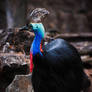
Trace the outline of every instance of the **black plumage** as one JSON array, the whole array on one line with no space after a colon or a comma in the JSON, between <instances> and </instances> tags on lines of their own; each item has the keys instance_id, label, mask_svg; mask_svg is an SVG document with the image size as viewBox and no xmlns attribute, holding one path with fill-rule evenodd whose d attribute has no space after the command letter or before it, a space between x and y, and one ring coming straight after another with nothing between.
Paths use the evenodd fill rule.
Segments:
<instances>
[{"instance_id":1,"label":"black plumage","mask_svg":"<svg viewBox=\"0 0 92 92\"><path fill-rule=\"evenodd\" d=\"M21 29L20 30L26 29L24 30L30 29L34 32L35 36L35 37L30 49L30 72L32 72L32 83L34 90L34 92L82 92L80 91L84 92L90 85L90 81L87 76L83 70L84 69L83 65L87 65L82 63L80 56L75 48L67 42L65 40L61 39L56 39L47 44L48 45L43 46L43 53L41 48L40 50L40 44L45 35L45 29L42 23L41 22L41 18L45 16L43 15L47 15L50 13L46 10L44 13L44 9L36 9L30 14L34 17L31 19L35 19L34 20L32 24L32 20L30 24L29 24L25 26ZM36 20L38 21L35 21Z\"/></svg>"},{"instance_id":2,"label":"black plumage","mask_svg":"<svg viewBox=\"0 0 92 92\"><path fill-rule=\"evenodd\" d=\"M56 39L47 44L48 45L43 46L43 55L42 57L39 53L34 56L33 57L33 62L34 66L32 74L32 82L34 90L34 92L80 92L90 86L90 82L87 76L84 72L83 69L83 65L80 57L77 51L74 47L64 40L62 39Z\"/></svg>"}]
</instances>

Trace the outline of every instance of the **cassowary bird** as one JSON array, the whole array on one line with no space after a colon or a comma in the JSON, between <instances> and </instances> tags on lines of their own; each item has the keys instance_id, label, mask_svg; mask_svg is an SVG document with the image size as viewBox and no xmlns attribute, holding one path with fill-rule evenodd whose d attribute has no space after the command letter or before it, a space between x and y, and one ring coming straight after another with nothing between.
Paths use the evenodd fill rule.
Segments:
<instances>
[{"instance_id":1,"label":"cassowary bird","mask_svg":"<svg viewBox=\"0 0 92 92\"><path fill-rule=\"evenodd\" d=\"M49 43L44 46L43 47L41 42L44 37L45 33L45 31L44 27L42 23L30 23L29 26L34 33L35 35L35 37L31 46L30 53L30 72L32 72L32 83L34 90L34 92L80 92L84 90L90 86L90 82L86 74L84 73L83 68L83 64L79 55L76 49L66 41L62 39L57 39L53 40ZM25 27L24 29L26 29Z\"/></svg>"},{"instance_id":2,"label":"cassowary bird","mask_svg":"<svg viewBox=\"0 0 92 92\"><path fill-rule=\"evenodd\" d=\"M84 73L83 68L83 64L77 51L74 47L64 40L62 39L56 39L52 41L46 45L42 47L41 44L42 39L43 39L45 34L45 30L43 24L41 23L32 23L29 25L35 34L35 37L31 46L30 53L30 70L32 73L32 85L33 83L34 92L80 92L82 90L86 89L90 84L90 82L86 74Z\"/></svg>"}]
</instances>

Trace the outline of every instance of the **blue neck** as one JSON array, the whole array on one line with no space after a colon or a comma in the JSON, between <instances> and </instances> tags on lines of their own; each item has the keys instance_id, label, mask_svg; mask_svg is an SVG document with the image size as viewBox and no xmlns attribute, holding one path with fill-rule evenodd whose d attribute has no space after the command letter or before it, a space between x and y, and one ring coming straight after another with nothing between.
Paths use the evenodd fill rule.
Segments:
<instances>
[{"instance_id":1,"label":"blue neck","mask_svg":"<svg viewBox=\"0 0 92 92\"><path fill-rule=\"evenodd\" d=\"M41 56L42 54L40 50L40 45L42 38L38 35L36 34L32 44L31 47L30 51L32 52L33 56L35 56L38 52Z\"/></svg>"}]
</instances>

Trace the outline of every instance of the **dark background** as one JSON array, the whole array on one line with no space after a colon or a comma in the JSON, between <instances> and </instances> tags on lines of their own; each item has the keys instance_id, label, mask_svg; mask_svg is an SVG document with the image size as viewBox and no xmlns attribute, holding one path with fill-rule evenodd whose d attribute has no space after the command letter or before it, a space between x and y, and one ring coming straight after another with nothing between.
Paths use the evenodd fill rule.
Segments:
<instances>
[{"instance_id":1,"label":"dark background","mask_svg":"<svg viewBox=\"0 0 92 92\"><path fill-rule=\"evenodd\" d=\"M26 24L26 22L28 14L29 11L32 10L36 8L42 7L48 9L50 12L50 14L46 20L45 20L44 24L47 30L48 31L53 29L58 31L62 33L69 32L91 32L92 28L92 0L0 0L0 29L12 28L16 27L20 27Z\"/></svg>"}]
</instances>

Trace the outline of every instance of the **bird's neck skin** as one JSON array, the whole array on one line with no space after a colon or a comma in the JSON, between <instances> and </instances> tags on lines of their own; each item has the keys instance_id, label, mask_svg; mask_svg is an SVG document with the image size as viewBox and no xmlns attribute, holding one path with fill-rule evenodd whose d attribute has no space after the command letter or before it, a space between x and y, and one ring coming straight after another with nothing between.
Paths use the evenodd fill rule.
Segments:
<instances>
[{"instance_id":1,"label":"bird's neck skin","mask_svg":"<svg viewBox=\"0 0 92 92\"><path fill-rule=\"evenodd\" d=\"M35 35L35 37L31 46L30 52L34 55L32 56L34 56L39 53L41 56L42 54L40 48L41 43L42 39L43 38L38 35Z\"/></svg>"}]
</instances>

